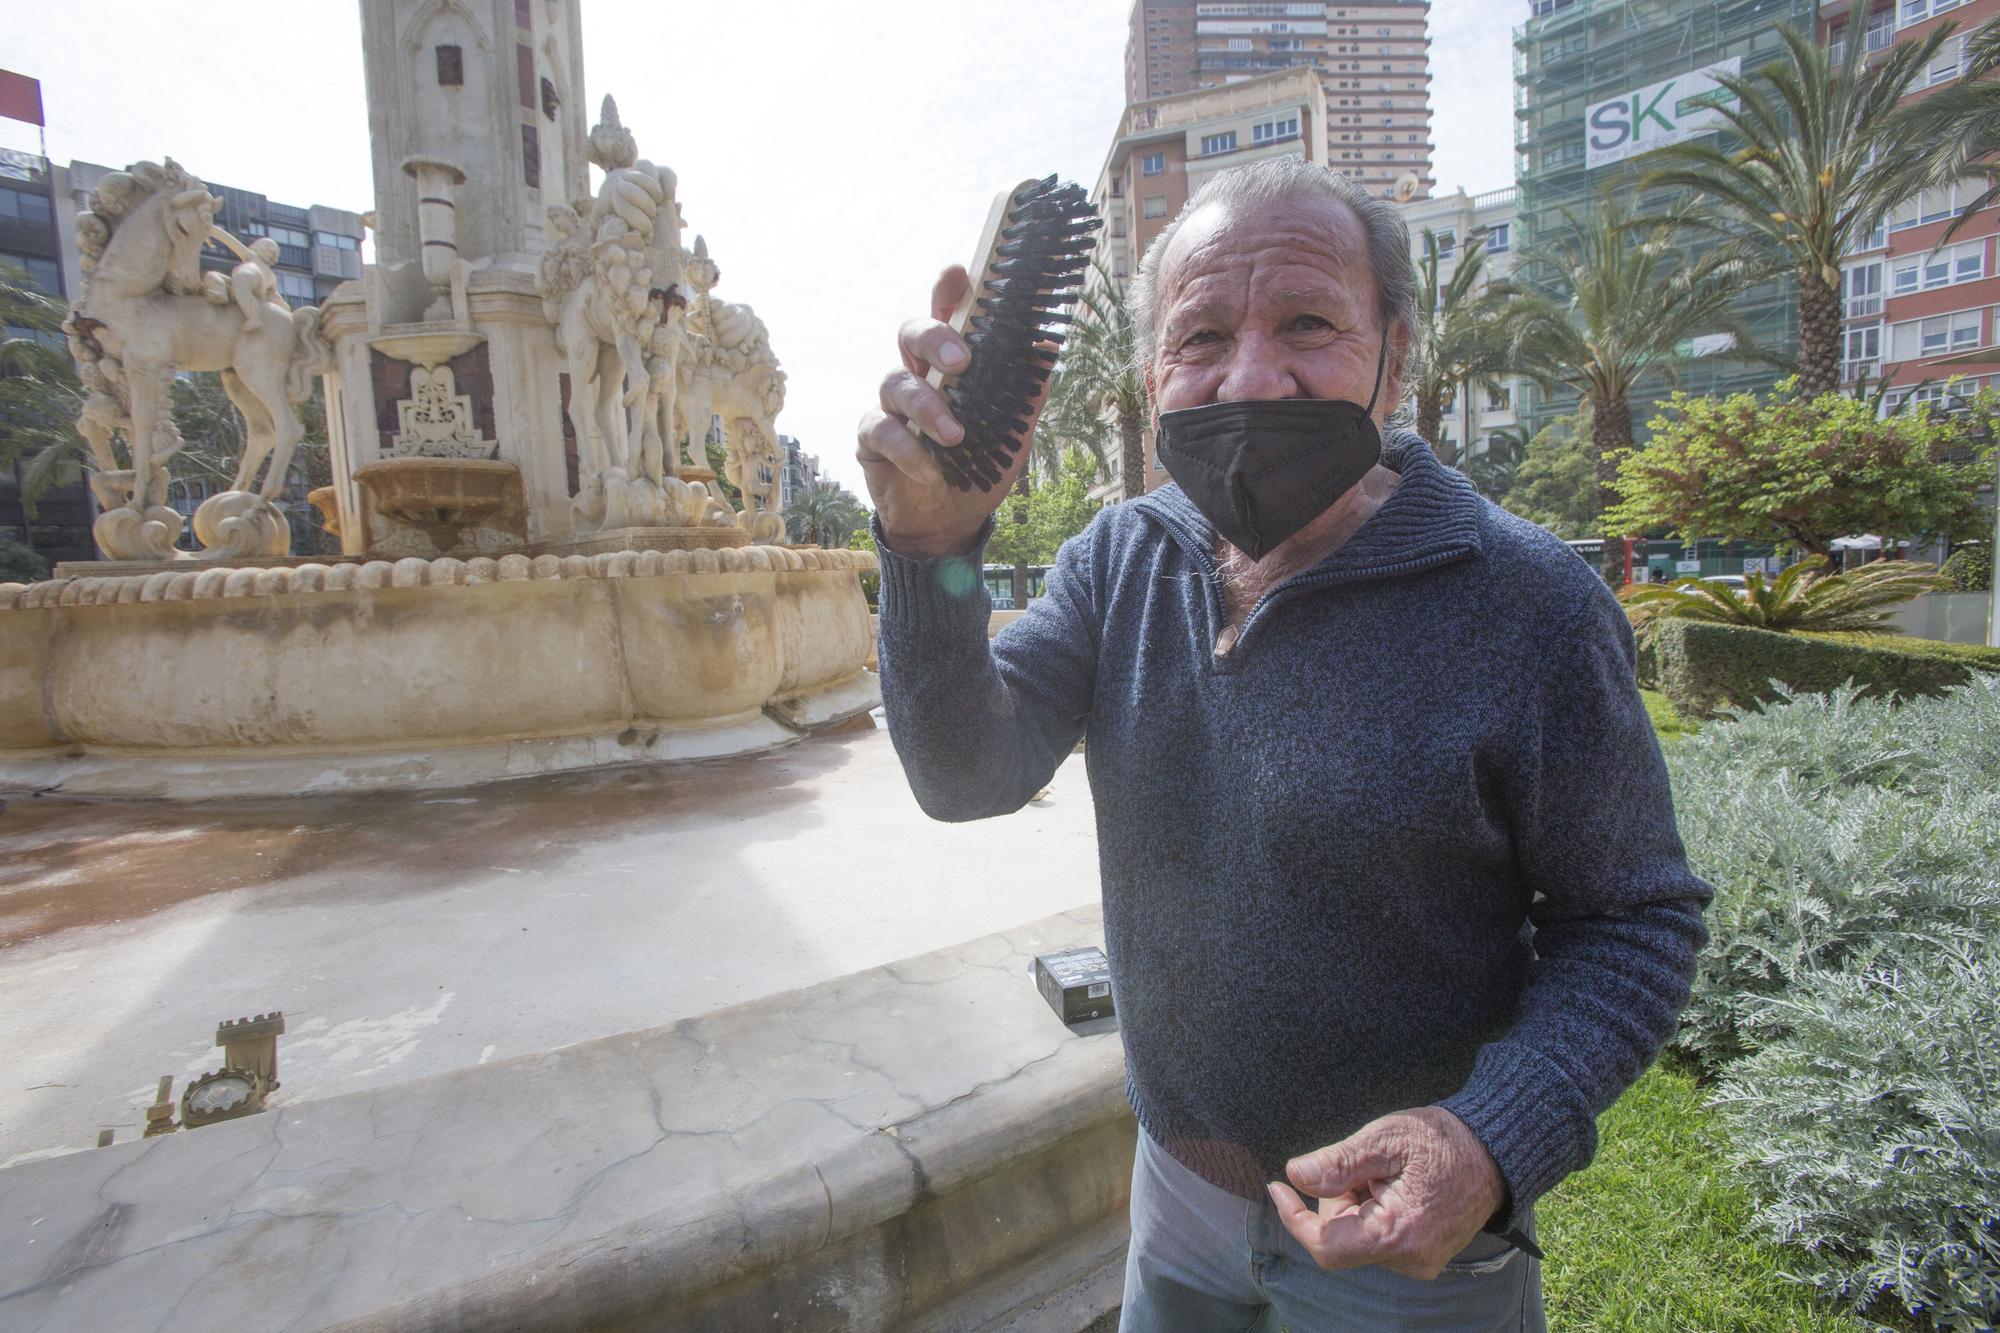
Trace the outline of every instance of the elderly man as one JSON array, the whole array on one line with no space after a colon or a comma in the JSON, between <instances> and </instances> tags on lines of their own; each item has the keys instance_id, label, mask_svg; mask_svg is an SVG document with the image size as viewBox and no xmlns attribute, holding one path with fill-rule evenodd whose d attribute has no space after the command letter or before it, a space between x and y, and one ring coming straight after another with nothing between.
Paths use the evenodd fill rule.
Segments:
<instances>
[{"instance_id":1,"label":"elderly man","mask_svg":"<svg viewBox=\"0 0 2000 1333\"><path fill-rule=\"evenodd\" d=\"M1002 495L948 488L911 429L951 444L963 435L921 373L966 365L966 346L938 319L965 289L963 269L945 273L860 432L882 554L880 666L892 737L923 809L953 821L1016 811L1085 737L1099 835L1106 936L1139 1135L1123 1320L1126 1330L1541 1329L1532 1204L1594 1153L1595 1119L1655 1057L1687 996L1708 888L1687 869L1660 754L1634 683L1632 639L1616 599L1564 544L1484 500L1410 432L1377 430L1400 400L1415 312L1406 230L1396 212L1323 167L1270 159L1211 180L1149 249L1131 293L1162 460L1178 483L1106 511L1060 551L1044 597L989 644L980 553Z\"/></svg>"}]
</instances>

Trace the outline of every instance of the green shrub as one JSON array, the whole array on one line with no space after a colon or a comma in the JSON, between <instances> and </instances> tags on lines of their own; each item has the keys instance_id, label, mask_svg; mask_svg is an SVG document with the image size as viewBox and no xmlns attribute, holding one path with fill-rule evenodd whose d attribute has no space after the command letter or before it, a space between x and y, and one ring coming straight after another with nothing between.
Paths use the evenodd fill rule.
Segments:
<instances>
[{"instance_id":1,"label":"green shrub","mask_svg":"<svg viewBox=\"0 0 2000 1333\"><path fill-rule=\"evenodd\" d=\"M0 583L20 582L25 583L43 580L48 577L49 568L45 560L27 546L10 538L0 537Z\"/></svg>"},{"instance_id":2,"label":"green shrub","mask_svg":"<svg viewBox=\"0 0 2000 1333\"><path fill-rule=\"evenodd\" d=\"M1694 869L1717 888L1707 919L1712 938L1701 959L1677 1046L1722 1080L1719 1101L1731 1125L1736 1159L1761 1196L1757 1222L1772 1239L1805 1247L1797 1276L1864 1309L1886 1295L1948 1329L1991 1327L2000 1307L2000 959L2000 680L1980 672L1966 688L1896 704L1846 687L1827 696L1782 694L1788 705L1709 726L1666 749L1681 830Z\"/></svg>"},{"instance_id":3,"label":"green shrub","mask_svg":"<svg viewBox=\"0 0 2000 1333\"><path fill-rule=\"evenodd\" d=\"M1867 693L1904 697L1938 694L1968 681L1973 669L1966 663L1929 652L1880 647L1852 641L1854 636L1804 636L1684 619L1661 619L1651 629L1654 674L1660 687L1682 715L1695 720L1714 716L1726 708L1748 708L1780 697L1773 680L1799 693L1827 692L1851 680Z\"/></svg>"},{"instance_id":4,"label":"green shrub","mask_svg":"<svg viewBox=\"0 0 2000 1333\"><path fill-rule=\"evenodd\" d=\"M1789 706L1706 727L1666 749L1679 826L1694 870L1717 889L1707 917L1712 941L1702 957L1677 1043L1710 1071L1784 1033L1784 1013L1764 1003L1787 993L1797 977L1814 970L1872 966L1919 946L1927 949L1974 940L2000 917L2000 751L1990 741L2000 733L2000 682L1981 675L1979 684L1936 700L1914 700L1898 708L1846 688L1824 696L1789 696Z\"/></svg>"},{"instance_id":5,"label":"green shrub","mask_svg":"<svg viewBox=\"0 0 2000 1333\"><path fill-rule=\"evenodd\" d=\"M1964 592L1989 592L1992 587L1991 546L1984 544L1972 544L1962 547L1951 555L1940 568L1940 574L1947 582L1948 590Z\"/></svg>"},{"instance_id":6,"label":"green shrub","mask_svg":"<svg viewBox=\"0 0 2000 1333\"><path fill-rule=\"evenodd\" d=\"M1776 1240L1803 1246L1813 1260L1802 1278L1863 1310L1887 1294L1940 1329L1990 1330L2000 1324L2000 1024L2000 940L1986 939L1906 958L1897 965L1804 974L1781 1001L1789 1034L1731 1067L1717 1100L1735 1132L1732 1157L1765 1201L1758 1219Z\"/></svg>"}]
</instances>

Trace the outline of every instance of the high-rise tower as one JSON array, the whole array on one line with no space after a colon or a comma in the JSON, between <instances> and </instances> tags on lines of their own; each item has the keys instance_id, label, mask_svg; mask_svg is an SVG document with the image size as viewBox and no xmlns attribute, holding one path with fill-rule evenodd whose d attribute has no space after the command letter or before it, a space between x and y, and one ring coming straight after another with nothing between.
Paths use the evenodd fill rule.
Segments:
<instances>
[{"instance_id":1,"label":"high-rise tower","mask_svg":"<svg viewBox=\"0 0 2000 1333\"><path fill-rule=\"evenodd\" d=\"M1375 194L1408 199L1426 197L1434 183L1430 134L1428 0L1351 0L1347 3L1289 0L1259 3L1212 3L1205 0L1134 0L1126 56L1127 104L1233 83L1288 68L1308 67L1318 74L1327 98L1326 161Z\"/></svg>"}]
</instances>

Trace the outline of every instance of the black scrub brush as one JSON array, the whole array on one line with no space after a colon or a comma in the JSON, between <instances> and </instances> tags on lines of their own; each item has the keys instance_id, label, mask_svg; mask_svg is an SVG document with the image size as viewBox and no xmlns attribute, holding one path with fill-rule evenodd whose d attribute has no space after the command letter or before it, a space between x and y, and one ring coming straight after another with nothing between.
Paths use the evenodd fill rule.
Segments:
<instances>
[{"instance_id":1,"label":"black scrub brush","mask_svg":"<svg viewBox=\"0 0 2000 1333\"><path fill-rule=\"evenodd\" d=\"M966 432L961 443L947 447L925 436L924 442L950 482L962 490L991 491L1020 452L1033 400L1051 374L1069 317L1064 308L1076 300L1101 225L1084 189L1053 177L1028 181L997 197L982 236L969 290L949 322L965 338L972 355L966 370L952 377L934 369L930 382L945 392L953 416Z\"/></svg>"}]
</instances>

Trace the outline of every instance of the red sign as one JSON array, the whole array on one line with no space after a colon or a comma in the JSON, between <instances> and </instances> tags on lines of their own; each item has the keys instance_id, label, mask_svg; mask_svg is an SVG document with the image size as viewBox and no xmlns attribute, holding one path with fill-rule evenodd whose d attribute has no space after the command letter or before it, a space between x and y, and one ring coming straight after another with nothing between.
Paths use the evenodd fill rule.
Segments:
<instances>
[{"instance_id":1,"label":"red sign","mask_svg":"<svg viewBox=\"0 0 2000 1333\"><path fill-rule=\"evenodd\" d=\"M40 126L45 125L39 82L29 77L0 69L0 116Z\"/></svg>"}]
</instances>

